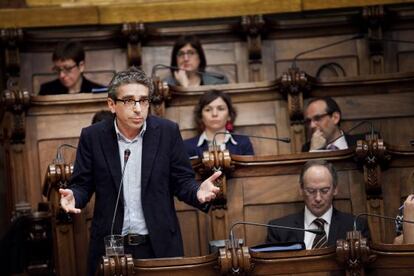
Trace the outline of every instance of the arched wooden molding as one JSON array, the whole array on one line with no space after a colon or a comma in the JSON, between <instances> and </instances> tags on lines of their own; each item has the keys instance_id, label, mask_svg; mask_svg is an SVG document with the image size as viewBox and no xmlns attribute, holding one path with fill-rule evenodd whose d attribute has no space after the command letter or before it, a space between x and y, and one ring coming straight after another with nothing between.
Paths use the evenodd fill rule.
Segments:
<instances>
[{"instance_id":1,"label":"arched wooden molding","mask_svg":"<svg viewBox=\"0 0 414 276\"><path fill-rule=\"evenodd\" d=\"M246 36L247 44L248 55L249 65L249 82L255 82L263 80L262 52L262 35L265 29L265 22L262 15L252 15L250 16L243 16L241 20L241 24L243 31Z\"/></svg>"},{"instance_id":2,"label":"arched wooden molding","mask_svg":"<svg viewBox=\"0 0 414 276\"><path fill-rule=\"evenodd\" d=\"M128 66L133 66L140 67L142 64L142 43L146 35L146 30L144 24L141 22L135 22L131 23L124 23L122 26L122 35L126 38L127 44L127 62Z\"/></svg>"}]
</instances>

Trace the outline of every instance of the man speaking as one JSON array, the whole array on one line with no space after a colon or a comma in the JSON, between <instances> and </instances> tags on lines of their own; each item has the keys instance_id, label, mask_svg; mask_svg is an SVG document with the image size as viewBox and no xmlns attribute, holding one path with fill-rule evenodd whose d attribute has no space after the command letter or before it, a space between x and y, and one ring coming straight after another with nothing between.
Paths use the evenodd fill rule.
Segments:
<instances>
[{"instance_id":1,"label":"man speaking","mask_svg":"<svg viewBox=\"0 0 414 276\"><path fill-rule=\"evenodd\" d=\"M153 258L183 256L182 240L174 205L174 196L197 208L203 208L205 203L215 198L220 189L212 184L221 173L217 172L199 185L196 181L177 124L166 120L149 115L149 106L153 92L153 83L141 69L131 68L129 70L117 73L110 83L107 102L110 110L115 116L115 120L105 120L85 128L81 132L70 189L60 189L62 207L66 212L79 213L94 193L96 197L91 232L88 265L88 274L93 276L101 257L105 254L104 237L111 234L113 226L113 234L123 234L125 241L125 253L132 254L133 258ZM116 209L118 192L120 190L119 205ZM124 156L127 151L129 156Z\"/></svg>"}]
</instances>

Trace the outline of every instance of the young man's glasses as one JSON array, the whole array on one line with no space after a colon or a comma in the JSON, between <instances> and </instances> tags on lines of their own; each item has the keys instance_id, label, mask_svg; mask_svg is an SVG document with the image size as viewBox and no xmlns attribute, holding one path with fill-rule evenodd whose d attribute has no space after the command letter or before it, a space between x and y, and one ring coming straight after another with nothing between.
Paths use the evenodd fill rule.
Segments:
<instances>
[{"instance_id":1,"label":"young man's glasses","mask_svg":"<svg viewBox=\"0 0 414 276\"><path fill-rule=\"evenodd\" d=\"M143 97L138 100L132 99L134 98L124 99L120 99L116 98L115 101L116 102L122 102L124 105L132 108L136 106L136 105L138 102L140 106L145 107L149 106L150 100L149 98L145 97Z\"/></svg>"},{"instance_id":2,"label":"young man's glasses","mask_svg":"<svg viewBox=\"0 0 414 276\"><path fill-rule=\"evenodd\" d=\"M74 68L78 66L79 65L75 64L71 66L68 66L60 67L54 66L52 69L55 73L59 75L62 72L66 75L70 73Z\"/></svg>"},{"instance_id":3,"label":"young man's glasses","mask_svg":"<svg viewBox=\"0 0 414 276\"><path fill-rule=\"evenodd\" d=\"M198 53L194 50L188 50L186 51L178 51L177 56L179 58L181 58L185 56L186 54L188 57L192 57Z\"/></svg>"},{"instance_id":4,"label":"young man's glasses","mask_svg":"<svg viewBox=\"0 0 414 276\"><path fill-rule=\"evenodd\" d=\"M310 125L312 121L318 123L326 116L331 115L330 113L321 113L323 114L319 114L312 116L314 117L308 118L307 117L304 121L305 125Z\"/></svg>"}]
</instances>

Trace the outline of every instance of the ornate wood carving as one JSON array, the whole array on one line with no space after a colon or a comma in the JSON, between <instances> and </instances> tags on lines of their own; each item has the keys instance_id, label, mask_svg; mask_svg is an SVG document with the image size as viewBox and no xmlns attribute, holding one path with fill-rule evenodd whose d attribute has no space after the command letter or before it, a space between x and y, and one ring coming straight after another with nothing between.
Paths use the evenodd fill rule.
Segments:
<instances>
[{"instance_id":1,"label":"ornate wood carving","mask_svg":"<svg viewBox=\"0 0 414 276\"><path fill-rule=\"evenodd\" d=\"M219 265L221 270L221 275L243 275L248 274L252 270L253 266L251 262L251 258L248 247L242 246L238 243L238 239L233 239L231 240L226 240L225 248L220 249Z\"/></svg>"},{"instance_id":2,"label":"ornate wood carving","mask_svg":"<svg viewBox=\"0 0 414 276\"><path fill-rule=\"evenodd\" d=\"M364 268L364 264L372 262L375 260L375 255L371 254L370 249L368 245L367 239L362 237L361 233L358 231L348 231L346 240L337 240L337 259L340 263L344 263L347 269L348 274L355 276L360 275L365 275Z\"/></svg>"},{"instance_id":3,"label":"ornate wood carving","mask_svg":"<svg viewBox=\"0 0 414 276\"><path fill-rule=\"evenodd\" d=\"M156 115L160 117L164 117L165 115L165 111L166 103L171 100L171 92L167 83L160 80L159 77L155 77L157 78L153 79L154 85L154 93L152 99L152 106L151 104L152 109L151 112Z\"/></svg>"},{"instance_id":4,"label":"ornate wood carving","mask_svg":"<svg viewBox=\"0 0 414 276\"><path fill-rule=\"evenodd\" d=\"M362 15L366 25L368 32L369 43L370 55L370 73L373 74L384 73L384 48L383 44L381 40L383 37L383 32L385 17L384 7L382 5L378 6L371 6L363 8Z\"/></svg>"},{"instance_id":5,"label":"ornate wood carving","mask_svg":"<svg viewBox=\"0 0 414 276\"><path fill-rule=\"evenodd\" d=\"M133 22L131 23L124 23L122 26L122 33L127 41L127 56L128 66L135 66L140 67L142 64L142 42L146 36L146 30L144 24L141 22Z\"/></svg>"},{"instance_id":6,"label":"ornate wood carving","mask_svg":"<svg viewBox=\"0 0 414 276\"><path fill-rule=\"evenodd\" d=\"M13 114L13 120L11 134L11 144L24 143L25 133L25 112L29 106L30 102L29 91L23 91L20 87L19 81L20 67L19 45L23 38L23 31L20 29L2 29L0 32L0 38L2 45L4 48L4 54L6 78L7 87L5 91L3 91L0 102L1 102L5 109Z\"/></svg>"},{"instance_id":7,"label":"ornate wood carving","mask_svg":"<svg viewBox=\"0 0 414 276\"><path fill-rule=\"evenodd\" d=\"M134 270L134 265L132 256L128 254L127 254L123 256L115 256L109 257L103 256L97 272L96 275L108 276L111 275L124 275L126 276L131 275L135 275Z\"/></svg>"},{"instance_id":8,"label":"ornate wood carving","mask_svg":"<svg viewBox=\"0 0 414 276\"><path fill-rule=\"evenodd\" d=\"M252 16L243 16L241 20L241 24L243 31L246 36L249 62L249 81L253 82L257 81L261 81L263 79L262 56L262 36L265 30L265 22L262 15L254 15Z\"/></svg>"},{"instance_id":9,"label":"ornate wood carving","mask_svg":"<svg viewBox=\"0 0 414 276\"><path fill-rule=\"evenodd\" d=\"M382 139L375 137L368 136L365 140L361 140L357 141L356 153L356 157L358 161L362 164L364 172L364 177L366 193L369 199L378 197L382 194L381 185L381 166L386 166L389 161L390 161L391 157L386 151L386 148L384 144Z\"/></svg>"},{"instance_id":10,"label":"ornate wood carving","mask_svg":"<svg viewBox=\"0 0 414 276\"><path fill-rule=\"evenodd\" d=\"M305 137L305 129L303 123L303 116L304 98L311 90L313 78L307 74L303 71L301 71L297 68L290 68L288 72L284 72L279 80L281 85L280 90L284 95L287 99L288 107L288 112L290 120L291 128L292 146L294 152L300 152L303 142L303 137Z\"/></svg>"}]
</instances>

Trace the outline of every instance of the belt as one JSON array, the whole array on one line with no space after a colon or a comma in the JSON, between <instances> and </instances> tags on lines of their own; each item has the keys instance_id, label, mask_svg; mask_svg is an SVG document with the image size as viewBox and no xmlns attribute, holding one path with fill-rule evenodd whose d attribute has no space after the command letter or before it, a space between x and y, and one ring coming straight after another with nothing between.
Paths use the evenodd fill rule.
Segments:
<instances>
[{"instance_id":1,"label":"belt","mask_svg":"<svg viewBox=\"0 0 414 276\"><path fill-rule=\"evenodd\" d=\"M149 235L130 234L129 234L128 234L124 236L124 245L135 246L141 245L147 243L147 242L149 239Z\"/></svg>"}]
</instances>

